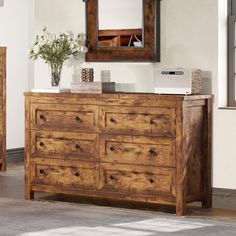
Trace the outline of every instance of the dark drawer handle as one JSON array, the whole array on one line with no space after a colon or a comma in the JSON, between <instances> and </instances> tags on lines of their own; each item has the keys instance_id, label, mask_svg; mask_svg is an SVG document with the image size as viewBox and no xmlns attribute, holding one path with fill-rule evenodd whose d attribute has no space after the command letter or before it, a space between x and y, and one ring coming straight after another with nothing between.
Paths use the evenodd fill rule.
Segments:
<instances>
[{"instance_id":1,"label":"dark drawer handle","mask_svg":"<svg viewBox=\"0 0 236 236\"><path fill-rule=\"evenodd\" d=\"M110 179L113 180L117 179L116 178L115 176L111 175L110 174Z\"/></svg>"},{"instance_id":2,"label":"dark drawer handle","mask_svg":"<svg viewBox=\"0 0 236 236\"><path fill-rule=\"evenodd\" d=\"M77 177L81 176L80 175L80 172L76 172L75 175Z\"/></svg>"},{"instance_id":3,"label":"dark drawer handle","mask_svg":"<svg viewBox=\"0 0 236 236\"><path fill-rule=\"evenodd\" d=\"M110 148L110 151L114 151L115 149L112 145Z\"/></svg>"},{"instance_id":4,"label":"dark drawer handle","mask_svg":"<svg viewBox=\"0 0 236 236\"><path fill-rule=\"evenodd\" d=\"M78 123L80 120L81 120L79 116L76 116L75 119Z\"/></svg>"},{"instance_id":5,"label":"dark drawer handle","mask_svg":"<svg viewBox=\"0 0 236 236\"><path fill-rule=\"evenodd\" d=\"M41 120L46 121L46 117L45 116L41 114L39 117Z\"/></svg>"},{"instance_id":6,"label":"dark drawer handle","mask_svg":"<svg viewBox=\"0 0 236 236\"><path fill-rule=\"evenodd\" d=\"M43 144L45 143L41 142L38 144L42 147L45 145Z\"/></svg>"},{"instance_id":7,"label":"dark drawer handle","mask_svg":"<svg viewBox=\"0 0 236 236\"><path fill-rule=\"evenodd\" d=\"M150 155L155 156L157 155L157 152L155 150L151 149L150 148L149 153Z\"/></svg>"},{"instance_id":8,"label":"dark drawer handle","mask_svg":"<svg viewBox=\"0 0 236 236\"><path fill-rule=\"evenodd\" d=\"M148 122L152 125L156 123L154 119L150 119L150 122Z\"/></svg>"},{"instance_id":9,"label":"dark drawer handle","mask_svg":"<svg viewBox=\"0 0 236 236\"><path fill-rule=\"evenodd\" d=\"M80 149L80 144L76 144L75 147L76 149Z\"/></svg>"},{"instance_id":10,"label":"dark drawer handle","mask_svg":"<svg viewBox=\"0 0 236 236\"><path fill-rule=\"evenodd\" d=\"M150 180L149 178L149 181L152 185L155 181L155 180L151 178Z\"/></svg>"},{"instance_id":11,"label":"dark drawer handle","mask_svg":"<svg viewBox=\"0 0 236 236\"><path fill-rule=\"evenodd\" d=\"M111 123L115 123L117 121L112 117L111 116L110 121Z\"/></svg>"},{"instance_id":12,"label":"dark drawer handle","mask_svg":"<svg viewBox=\"0 0 236 236\"><path fill-rule=\"evenodd\" d=\"M44 174L44 170L42 169L40 169L39 172L40 174Z\"/></svg>"}]
</instances>

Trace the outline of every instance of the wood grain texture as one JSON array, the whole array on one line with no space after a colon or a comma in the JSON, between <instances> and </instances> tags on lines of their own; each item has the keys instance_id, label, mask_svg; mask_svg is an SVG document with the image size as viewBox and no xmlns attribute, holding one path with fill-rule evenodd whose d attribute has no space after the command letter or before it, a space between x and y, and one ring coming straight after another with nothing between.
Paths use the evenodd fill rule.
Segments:
<instances>
[{"instance_id":1,"label":"wood grain texture","mask_svg":"<svg viewBox=\"0 0 236 236\"><path fill-rule=\"evenodd\" d=\"M203 106L195 106L191 107L186 107L185 112L186 112L185 117L185 125L184 139L185 143L184 145L185 149L184 150L186 154L185 166L187 167L188 176L187 183L187 196L197 196L198 194L203 192L203 180L202 178L204 158L204 129L207 127L204 127L204 115Z\"/></svg>"},{"instance_id":2,"label":"wood grain texture","mask_svg":"<svg viewBox=\"0 0 236 236\"><path fill-rule=\"evenodd\" d=\"M85 188L90 188L95 189L97 186L98 177L99 175L97 165L98 164L90 162L88 163L71 163L68 161L61 163L59 162L45 161L36 160L31 163L32 167L31 168L32 171L31 176L31 184L38 184L52 186L57 186L61 188L72 187L76 187L80 189Z\"/></svg>"},{"instance_id":3,"label":"wood grain texture","mask_svg":"<svg viewBox=\"0 0 236 236\"><path fill-rule=\"evenodd\" d=\"M204 207L211 207L211 108L212 100L210 95L178 96L146 94L126 94L122 93L100 94L48 94L26 93L26 127L25 192L25 199L32 199L34 191L55 192L108 198L118 200L126 200L168 204L176 204L176 215L184 215L186 211L186 204L193 201L201 201ZM77 115L84 121L79 124L74 120ZM43 119L39 118L43 114Z\"/></svg>"},{"instance_id":4,"label":"wood grain texture","mask_svg":"<svg viewBox=\"0 0 236 236\"><path fill-rule=\"evenodd\" d=\"M202 175L204 186L204 196L202 199L202 207L205 208L212 208L212 157L212 98L211 98L207 100L206 105L204 108L204 153L203 170Z\"/></svg>"},{"instance_id":5,"label":"wood grain texture","mask_svg":"<svg viewBox=\"0 0 236 236\"><path fill-rule=\"evenodd\" d=\"M101 126L103 132L115 133L122 134L131 134L148 135L170 137L175 137L175 108L163 108L149 107L145 108L141 107L119 107L119 109L116 107L111 107L105 106L107 107L101 107L101 117L102 121Z\"/></svg>"},{"instance_id":6,"label":"wood grain texture","mask_svg":"<svg viewBox=\"0 0 236 236\"><path fill-rule=\"evenodd\" d=\"M176 187L176 214L180 216L185 215L186 213L186 168L184 165L184 154L185 156L184 149L184 145L183 147L184 142L183 138L184 128L184 111L183 102L178 102L177 107L176 129Z\"/></svg>"},{"instance_id":7,"label":"wood grain texture","mask_svg":"<svg viewBox=\"0 0 236 236\"><path fill-rule=\"evenodd\" d=\"M134 165L130 166L117 164L108 164L102 163L101 168L101 179L103 182L103 187L100 189L106 189L106 191L114 192L124 192L128 195L135 195L136 193L140 193L148 195L159 195L157 194L175 195L175 169L169 168L155 168L151 167L147 168L142 166L142 167Z\"/></svg>"},{"instance_id":8,"label":"wood grain texture","mask_svg":"<svg viewBox=\"0 0 236 236\"><path fill-rule=\"evenodd\" d=\"M70 104L82 104L86 104L107 105L131 105L142 106L140 105L147 106L152 106L155 101L155 107L163 107L168 106L166 107L176 106L176 101L192 101L192 102L211 98L213 95L187 95L189 96L181 95L160 95L152 93L135 93L131 92L129 93L125 92L121 92L98 94L87 93L87 94L58 93L45 93L25 92L24 95L31 97L32 102L36 102L44 104L44 103L48 103L52 102L54 104L58 104L59 100L62 104L70 105L69 104L66 99L66 98L70 99ZM43 100L37 100L41 97L43 97ZM54 102L52 98L55 100Z\"/></svg>"},{"instance_id":9,"label":"wood grain texture","mask_svg":"<svg viewBox=\"0 0 236 236\"><path fill-rule=\"evenodd\" d=\"M38 157L40 156L46 158L58 158L67 160L72 159L90 161L94 161L99 160L99 141L98 134L86 133L65 132L39 131L31 130L31 143L30 148L31 146L30 155L33 157Z\"/></svg>"},{"instance_id":10,"label":"wood grain texture","mask_svg":"<svg viewBox=\"0 0 236 236\"><path fill-rule=\"evenodd\" d=\"M87 43L88 51L86 54L86 61L97 61L101 62L108 61L160 61L160 1L144 0L144 12L143 16L144 34L144 47L137 48L131 47L98 47L98 0L87 0L86 3L86 21Z\"/></svg>"},{"instance_id":11,"label":"wood grain texture","mask_svg":"<svg viewBox=\"0 0 236 236\"><path fill-rule=\"evenodd\" d=\"M102 162L117 163L121 163L143 165L151 166L170 167L175 167L175 139L166 139L157 137L139 136L115 135L100 135L100 156Z\"/></svg>"},{"instance_id":12,"label":"wood grain texture","mask_svg":"<svg viewBox=\"0 0 236 236\"><path fill-rule=\"evenodd\" d=\"M0 47L0 114L1 112L0 119L0 171L6 171L6 48L4 47Z\"/></svg>"},{"instance_id":13,"label":"wood grain texture","mask_svg":"<svg viewBox=\"0 0 236 236\"><path fill-rule=\"evenodd\" d=\"M31 114L31 119L33 120L32 127L34 129L56 130L60 129L61 130L68 130L75 131L73 130L82 131L84 130L89 131L96 131L98 126L97 121L98 123L98 107L94 106L85 105L77 106L70 105L54 104L39 104L41 103L32 105Z\"/></svg>"},{"instance_id":14,"label":"wood grain texture","mask_svg":"<svg viewBox=\"0 0 236 236\"><path fill-rule=\"evenodd\" d=\"M30 153L31 147L31 136L30 131L31 121L30 112L31 106L30 97L25 97L25 152L24 159L25 179L24 198L28 200L34 198L34 193L31 189L31 180L30 182L31 176L31 166L30 168L31 162L31 157Z\"/></svg>"}]
</instances>

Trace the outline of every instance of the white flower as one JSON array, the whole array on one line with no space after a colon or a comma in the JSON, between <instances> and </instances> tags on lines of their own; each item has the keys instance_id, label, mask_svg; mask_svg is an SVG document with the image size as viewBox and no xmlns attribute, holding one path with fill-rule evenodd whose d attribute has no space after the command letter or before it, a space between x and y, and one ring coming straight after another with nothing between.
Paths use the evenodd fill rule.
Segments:
<instances>
[{"instance_id":1,"label":"white flower","mask_svg":"<svg viewBox=\"0 0 236 236\"><path fill-rule=\"evenodd\" d=\"M39 46L37 45L36 44L33 48L34 53L37 54L38 54L39 50Z\"/></svg>"},{"instance_id":2,"label":"white flower","mask_svg":"<svg viewBox=\"0 0 236 236\"><path fill-rule=\"evenodd\" d=\"M65 33L56 34L48 32L45 27L42 35L38 36L37 34L36 39L30 52L30 58L36 60L37 58L41 58L48 64L60 65L64 63L64 61L65 61L71 57L73 57L77 59L88 51L87 47L85 45L85 38L83 34L80 34L76 37L75 38L73 32L69 31Z\"/></svg>"},{"instance_id":3,"label":"white flower","mask_svg":"<svg viewBox=\"0 0 236 236\"><path fill-rule=\"evenodd\" d=\"M80 47L80 52L85 53L88 51L87 47L83 46Z\"/></svg>"},{"instance_id":4,"label":"white flower","mask_svg":"<svg viewBox=\"0 0 236 236\"><path fill-rule=\"evenodd\" d=\"M72 39L74 39L74 33L71 31L67 31L67 35Z\"/></svg>"}]
</instances>

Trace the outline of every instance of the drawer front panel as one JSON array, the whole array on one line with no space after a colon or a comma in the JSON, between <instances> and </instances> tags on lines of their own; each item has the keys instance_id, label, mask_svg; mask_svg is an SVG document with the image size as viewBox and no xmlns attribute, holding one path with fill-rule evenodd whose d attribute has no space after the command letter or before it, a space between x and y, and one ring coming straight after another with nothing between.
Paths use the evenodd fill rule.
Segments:
<instances>
[{"instance_id":1,"label":"drawer front panel","mask_svg":"<svg viewBox=\"0 0 236 236\"><path fill-rule=\"evenodd\" d=\"M87 131L98 131L98 107L91 105L68 105L46 104L32 104L31 115L32 121L32 128L49 130L51 129L61 131L65 130L72 131L76 130Z\"/></svg>"},{"instance_id":2,"label":"drawer front panel","mask_svg":"<svg viewBox=\"0 0 236 236\"><path fill-rule=\"evenodd\" d=\"M175 167L175 139L164 139L153 137L136 136L106 135L100 135L100 147L101 161L105 162L135 164L156 166Z\"/></svg>"},{"instance_id":3,"label":"drawer front panel","mask_svg":"<svg viewBox=\"0 0 236 236\"><path fill-rule=\"evenodd\" d=\"M64 158L66 159L71 158L75 158L78 160L94 160L99 159L98 154L99 147L98 146L98 134L84 133L55 132L45 131L31 131L31 146L32 148L31 153L32 157L36 157L40 156L53 158Z\"/></svg>"},{"instance_id":4,"label":"drawer front panel","mask_svg":"<svg viewBox=\"0 0 236 236\"><path fill-rule=\"evenodd\" d=\"M65 165L61 165L58 163L44 163L32 162L32 184L47 185L59 186L66 187L82 187L95 189L97 185L98 175L99 177L98 168L94 165L89 165L91 166L85 165L77 166L71 165L68 163Z\"/></svg>"},{"instance_id":5,"label":"drawer front panel","mask_svg":"<svg viewBox=\"0 0 236 236\"><path fill-rule=\"evenodd\" d=\"M163 195L163 194L175 196L175 168L162 168L156 169L158 168L145 167L141 168L140 166L115 165L107 164L102 163L102 171L101 176L103 183L102 190L108 191L126 193L129 195L137 194L152 195Z\"/></svg>"},{"instance_id":6,"label":"drawer front panel","mask_svg":"<svg viewBox=\"0 0 236 236\"><path fill-rule=\"evenodd\" d=\"M101 107L102 121L102 129L104 132L126 134L132 134L151 135L169 137L175 137L176 132L175 123L175 108L159 108L147 107L149 108L143 107Z\"/></svg>"}]
</instances>

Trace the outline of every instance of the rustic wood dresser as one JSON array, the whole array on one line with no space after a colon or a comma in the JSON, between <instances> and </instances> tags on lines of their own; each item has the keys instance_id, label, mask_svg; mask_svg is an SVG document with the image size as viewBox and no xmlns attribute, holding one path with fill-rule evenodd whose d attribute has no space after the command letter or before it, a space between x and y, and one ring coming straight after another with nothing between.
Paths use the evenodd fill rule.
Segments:
<instances>
[{"instance_id":1,"label":"rustic wood dresser","mask_svg":"<svg viewBox=\"0 0 236 236\"><path fill-rule=\"evenodd\" d=\"M176 215L182 215L186 214L186 204L195 201L201 201L204 208L210 208L212 203L211 194L211 133L212 99L211 95L174 96L147 94L122 93L104 94L77 94L63 93L59 94L33 93L25 93L26 105L26 121L25 125L26 131L25 162L25 199L34 199L34 192L39 191L109 198L110 199L176 205Z\"/></svg>"},{"instance_id":2,"label":"rustic wood dresser","mask_svg":"<svg viewBox=\"0 0 236 236\"><path fill-rule=\"evenodd\" d=\"M6 169L6 48L4 47L0 47L0 171L5 171Z\"/></svg>"}]
</instances>

